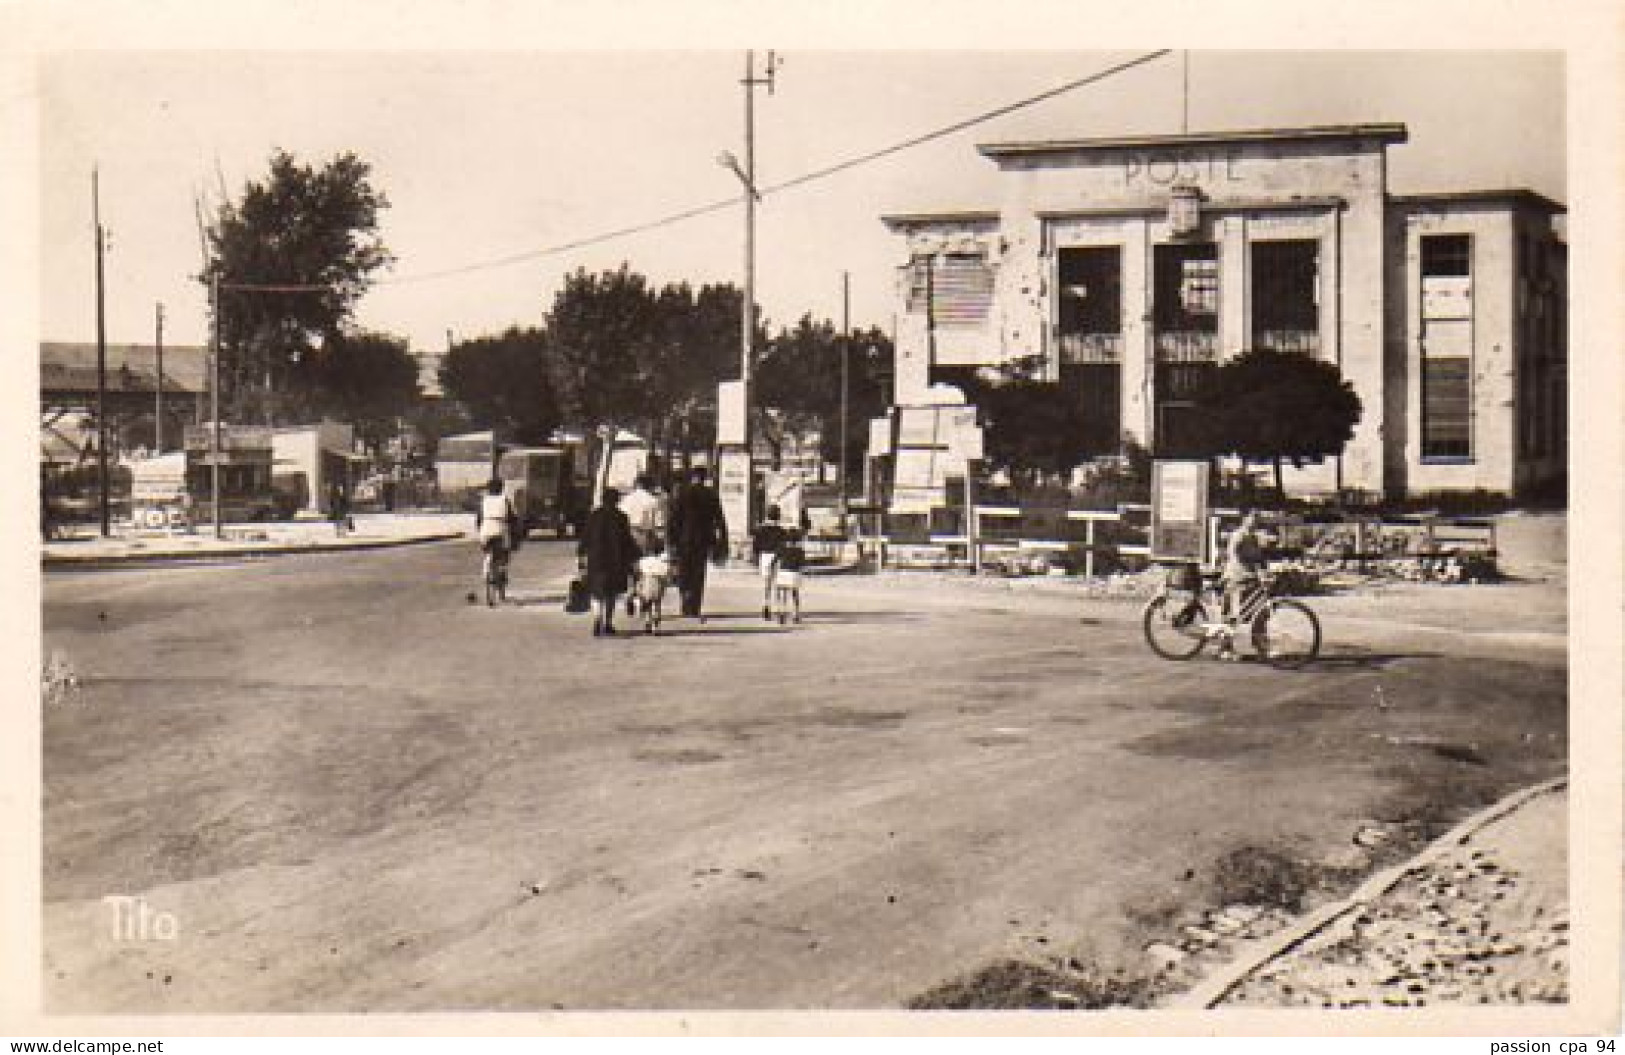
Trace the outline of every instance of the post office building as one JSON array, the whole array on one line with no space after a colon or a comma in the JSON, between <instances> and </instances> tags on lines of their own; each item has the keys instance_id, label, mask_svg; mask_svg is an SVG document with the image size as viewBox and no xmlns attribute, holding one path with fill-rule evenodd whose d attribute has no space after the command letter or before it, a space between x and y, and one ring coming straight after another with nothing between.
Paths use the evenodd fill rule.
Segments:
<instances>
[{"instance_id":1,"label":"post office building","mask_svg":"<svg viewBox=\"0 0 1625 1055\"><path fill-rule=\"evenodd\" d=\"M1386 187L1387 152L1408 138L1400 123L1145 137L994 143L977 149L1000 170L1001 196L986 209L885 216L900 241L896 305L896 403L901 410L959 403L967 374L998 372L1038 378L1061 385L1096 451L1127 437L1166 457L1188 453L1196 440L1195 395L1219 365L1249 349L1272 349L1334 362L1361 399L1363 415L1343 455L1287 472L1288 490L1301 494L1343 492L1393 496L1460 489L1520 494L1559 483L1566 469L1566 252L1556 221L1564 207L1526 189L1498 189L1398 195Z\"/></svg>"}]
</instances>

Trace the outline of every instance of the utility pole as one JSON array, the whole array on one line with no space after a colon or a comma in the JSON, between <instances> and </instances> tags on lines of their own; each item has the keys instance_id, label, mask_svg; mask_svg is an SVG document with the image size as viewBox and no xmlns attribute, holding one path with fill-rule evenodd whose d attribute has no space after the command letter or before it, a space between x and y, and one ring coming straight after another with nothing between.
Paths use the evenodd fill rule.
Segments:
<instances>
[{"instance_id":1,"label":"utility pole","mask_svg":"<svg viewBox=\"0 0 1625 1055\"><path fill-rule=\"evenodd\" d=\"M156 454L160 455L164 452L163 439L163 419L164 409L163 405L164 383L163 360L163 334L164 312L163 306L160 301L156 306L155 321L155 346L157 378L155 404L155 427L154 446Z\"/></svg>"},{"instance_id":2,"label":"utility pole","mask_svg":"<svg viewBox=\"0 0 1625 1055\"><path fill-rule=\"evenodd\" d=\"M744 265L741 323L741 383L744 411L744 449L747 469L744 502L745 521L740 530L746 533L750 530L754 484L754 454L750 407L751 376L754 356L755 316L755 211L758 198L754 162L754 91L763 86L772 94L777 63L773 52L768 52L765 72L759 77L755 73L754 51L747 51L744 77L740 84L744 87L745 147L744 171L739 174L745 185L745 220Z\"/></svg>"},{"instance_id":3,"label":"utility pole","mask_svg":"<svg viewBox=\"0 0 1625 1055\"><path fill-rule=\"evenodd\" d=\"M194 192L194 211L200 246L202 270L200 276L208 272L210 267L210 259L209 244L206 226L204 221L201 200L198 194ZM203 401L199 398L194 400L194 424L200 430L203 424Z\"/></svg>"},{"instance_id":4,"label":"utility pole","mask_svg":"<svg viewBox=\"0 0 1625 1055\"><path fill-rule=\"evenodd\" d=\"M1190 54L1188 49L1182 52L1182 89L1181 134L1189 134L1189 74Z\"/></svg>"},{"instance_id":5,"label":"utility pole","mask_svg":"<svg viewBox=\"0 0 1625 1055\"><path fill-rule=\"evenodd\" d=\"M106 349L105 326L104 264L105 234L99 218L99 171L93 167L92 180L93 202L93 221L95 230L97 367L96 428L98 473L100 533L103 538L110 537L110 486L107 455L108 434L106 412Z\"/></svg>"},{"instance_id":6,"label":"utility pole","mask_svg":"<svg viewBox=\"0 0 1625 1055\"><path fill-rule=\"evenodd\" d=\"M842 271L842 332L840 369L839 456L839 511L841 526L844 534L848 513L848 422L849 362L851 346L850 315L850 291L849 272Z\"/></svg>"},{"instance_id":7,"label":"utility pole","mask_svg":"<svg viewBox=\"0 0 1625 1055\"><path fill-rule=\"evenodd\" d=\"M220 410L220 337L221 331L220 316L221 310L219 273L216 269L211 278L210 298L212 322L210 343L211 351L211 460L212 514L215 537L219 539L223 538L223 518L221 496L221 466L222 448Z\"/></svg>"}]
</instances>

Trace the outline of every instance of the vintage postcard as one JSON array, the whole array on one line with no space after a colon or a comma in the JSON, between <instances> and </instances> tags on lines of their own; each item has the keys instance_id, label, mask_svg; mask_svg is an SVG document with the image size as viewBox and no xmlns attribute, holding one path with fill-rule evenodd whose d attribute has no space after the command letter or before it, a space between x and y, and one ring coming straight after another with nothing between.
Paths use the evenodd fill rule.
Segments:
<instances>
[{"instance_id":1,"label":"vintage postcard","mask_svg":"<svg viewBox=\"0 0 1625 1055\"><path fill-rule=\"evenodd\" d=\"M639 6L599 18L555 8L420 4L299 22L186 8L10 9L5 61L9 449L9 517L7 718L6 1032L22 1036L436 1033L1344 1034L1614 1036L1620 959L1619 18L1601 5L1510 5L1495 25L1381 5L1304 31L1283 6L1236 3L1108 28L1044 5L901 5L848 18L791 10L734 24L705 5Z\"/></svg>"}]
</instances>

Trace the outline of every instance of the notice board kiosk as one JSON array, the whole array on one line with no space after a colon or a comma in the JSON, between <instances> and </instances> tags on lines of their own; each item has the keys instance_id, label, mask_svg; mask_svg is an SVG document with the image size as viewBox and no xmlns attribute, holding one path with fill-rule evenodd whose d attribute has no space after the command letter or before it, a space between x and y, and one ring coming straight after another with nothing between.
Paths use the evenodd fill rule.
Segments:
<instances>
[{"instance_id":1,"label":"notice board kiosk","mask_svg":"<svg viewBox=\"0 0 1625 1055\"><path fill-rule=\"evenodd\" d=\"M1159 459L1153 463L1151 516L1149 541L1150 557L1155 562L1204 565L1210 564L1207 529L1209 464L1202 460L1175 460Z\"/></svg>"}]
</instances>

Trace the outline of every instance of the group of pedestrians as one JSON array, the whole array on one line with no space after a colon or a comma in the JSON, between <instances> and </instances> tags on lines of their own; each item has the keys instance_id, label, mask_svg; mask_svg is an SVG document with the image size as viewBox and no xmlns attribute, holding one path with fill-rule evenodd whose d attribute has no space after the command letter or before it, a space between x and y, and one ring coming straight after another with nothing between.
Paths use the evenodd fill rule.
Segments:
<instances>
[{"instance_id":1,"label":"group of pedestrians","mask_svg":"<svg viewBox=\"0 0 1625 1055\"><path fill-rule=\"evenodd\" d=\"M655 493L652 478L640 474L632 491L623 497L617 488L606 488L597 507L589 514L578 545L586 589L591 601L594 637L614 635L614 617L625 594L628 614L641 609L649 632L659 627L662 598L671 580L678 586L681 615L703 621L703 605L709 563L726 560L728 532L722 507L705 468L698 466L667 500Z\"/></svg>"}]
</instances>

